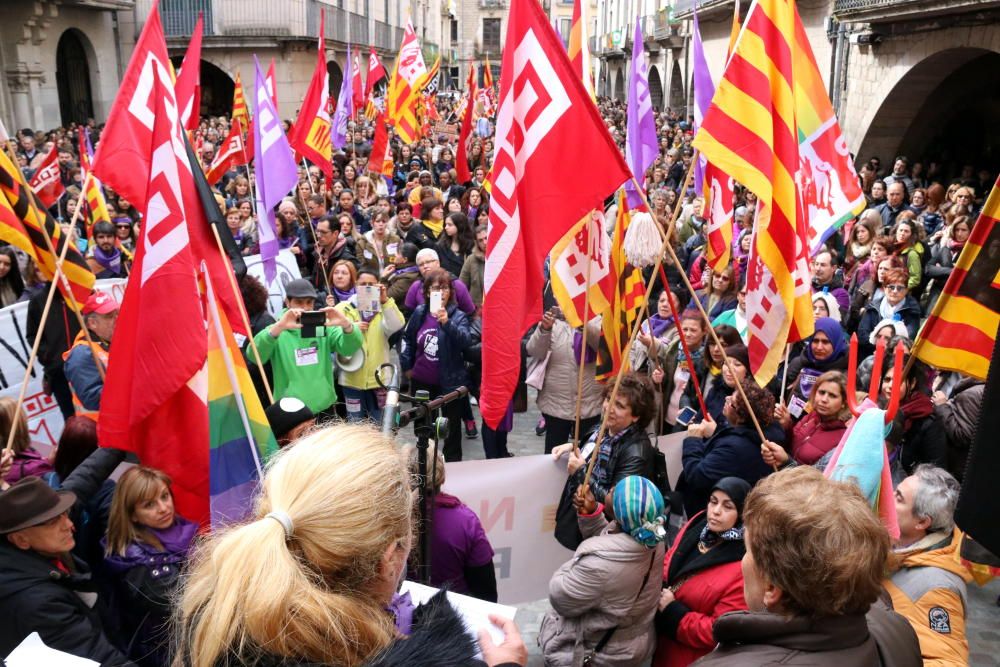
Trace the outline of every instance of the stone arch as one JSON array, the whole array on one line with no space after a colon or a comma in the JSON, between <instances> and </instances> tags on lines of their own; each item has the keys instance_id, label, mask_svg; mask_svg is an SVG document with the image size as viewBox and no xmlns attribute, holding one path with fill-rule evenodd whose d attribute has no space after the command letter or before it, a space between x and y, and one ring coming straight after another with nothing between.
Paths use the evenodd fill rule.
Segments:
<instances>
[{"instance_id":1,"label":"stone arch","mask_svg":"<svg viewBox=\"0 0 1000 667\"><path fill-rule=\"evenodd\" d=\"M613 94L614 98L622 101L626 101L625 80L623 69L625 68L620 68L615 75L614 93Z\"/></svg>"},{"instance_id":2,"label":"stone arch","mask_svg":"<svg viewBox=\"0 0 1000 667\"><path fill-rule=\"evenodd\" d=\"M66 125L71 122L86 123L88 118L94 118L94 104L92 92L91 70L97 61L92 45L86 36L76 28L69 28L61 35L56 49L56 80L61 120L62 125Z\"/></svg>"},{"instance_id":3,"label":"stone arch","mask_svg":"<svg viewBox=\"0 0 1000 667\"><path fill-rule=\"evenodd\" d=\"M676 112L680 112L686 115L687 102L684 87L684 79L679 60L674 60L669 87L669 108Z\"/></svg>"},{"instance_id":4,"label":"stone arch","mask_svg":"<svg viewBox=\"0 0 1000 667\"><path fill-rule=\"evenodd\" d=\"M233 99L235 88L235 81L225 70L208 60L202 59L200 63L200 107L198 111L199 116L231 116ZM172 56L171 61L175 68L181 68L184 55ZM252 101L247 97L246 102L252 109ZM249 94L245 83L244 84L244 95Z\"/></svg>"},{"instance_id":5,"label":"stone arch","mask_svg":"<svg viewBox=\"0 0 1000 667\"><path fill-rule=\"evenodd\" d=\"M336 61L332 60L327 63L327 69L329 77L329 94L335 101L339 93L343 78L343 71L339 64Z\"/></svg>"},{"instance_id":6,"label":"stone arch","mask_svg":"<svg viewBox=\"0 0 1000 667\"><path fill-rule=\"evenodd\" d=\"M920 61L902 75L886 95L872 117L858 151L859 160L877 154L884 164L890 164L895 155L904 154L914 160L928 155L938 157L948 165L947 171L954 174L964 161L997 166L999 155L987 153L992 149L984 139L994 133L1000 121L1000 53L979 48L957 47L937 52Z\"/></svg>"},{"instance_id":7,"label":"stone arch","mask_svg":"<svg viewBox=\"0 0 1000 667\"><path fill-rule=\"evenodd\" d=\"M658 110L663 108L663 86L659 69L655 64L649 68L648 76L649 80L651 102L654 109Z\"/></svg>"}]
</instances>

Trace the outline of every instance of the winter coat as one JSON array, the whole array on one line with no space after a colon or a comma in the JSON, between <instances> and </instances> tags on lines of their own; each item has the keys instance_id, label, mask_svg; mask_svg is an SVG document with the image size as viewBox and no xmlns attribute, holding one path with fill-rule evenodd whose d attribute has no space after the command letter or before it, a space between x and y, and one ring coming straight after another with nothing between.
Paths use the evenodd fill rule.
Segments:
<instances>
[{"instance_id":1,"label":"winter coat","mask_svg":"<svg viewBox=\"0 0 1000 667\"><path fill-rule=\"evenodd\" d=\"M661 543L651 550L620 530L616 523L609 524L599 510L592 515L578 517L581 532L586 538L577 549L573 558L556 571L549 583L549 598L552 608L542 620L538 638L547 665L554 667L579 667L587 653L593 650L610 628L616 628L610 639L594 657L592 665L630 667L647 661L654 647L655 636L652 622L661 589L664 547Z\"/></svg>"},{"instance_id":2,"label":"winter coat","mask_svg":"<svg viewBox=\"0 0 1000 667\"><path fill-rule=\"evenodd\" d=\"M947 442L944 428L940 420L933 413L928 416L914 420L910 427L903 433L901 441L895 450L903 469L907 475L911 474L918 464L927 463L943 468L947 467L948 453Z\"/></svg>"},{"instance_id":3,"label":"winter coat","mask_svg":"<svg viewBox=\"0 0 1000 667\"><path fill-rule=\"evenodd\" d=\"M978 427L985 386L984 382L974 379L968 378L959 382L953 390L947 403L935 407L935 418L942 426L946 434L948 447L947 468L960 482L964 476L967 457Z\"/></svg>"},{"instance_id":4,"label":"winter coat","mask_svg":"<svg viewBox=\"0 0 1000 667\"><path fill-rule=\"evenodd\" d=\"M684 497L684 506L688 515L692 516L706 507L713 485L724 477L733 476L743 479L752 486L773 470L764 462L760 452L761 440L752 424L734 426L722 421L711 438L688 437L683 440L682 464L683 470L678 486Z\"/></svg>"},{"instance_id":5,"label":"winter coat","mask_svg":"<svg viewBox=\"0 0 1000 667\"><path fill-rule=\"evenodd\" d=\"M33 296L29 301L26 326L27 341L33 344L37 335L41 335L38 352L38 358L46 371L62 369L64 364L63 355L72 345L74 340L81 329L77 320L65 302L61 292L56 291L46 322L42 323L41 317L49 289L44 289Z\"/></svg>"},{"instance_id":6,"label":"winter coat","mask_svg":"<svg viewBox=\"0 0 1000 667\"><path fill-rule=\"evenodd\" d=\"M925 666L938 667L969 664L969 648L966 636L967 583L972 579L971 572L959 561L958 552L961 534L957 527L951 534L931 533L909 550L901 554L897 568L884 585L892 599L894 609L908 620L916 632Z\"/></svg>"},{"instance_id":7,"label":"winter coat","mask_svg":"<svg viewBox=\"0 0 1000 667\"><path fill-rule=\"evenodd\" d=\"M19 549L6 539L0 539L0 617L6 620L0 624L0 655L6 656L32 632L37 632L47 646L101 663L102 667L134 665L111 644L105 633L102 616L105 612L105 601L101 599L89 568L82 560L70 556L73 573L68 573L57 567L54 562L34 551ZM61 489L77 494L77 502L71 510L71 516L99 490L102 484L124 458L124 451L100 448L84 461L66 480Z\"/></svg>"},{"instance_id":8,"label":"winter coat","mask_svg":"<svg viewBox=\"0 0 1000 667\"><path fill-rule=\"evenodd\" d=\"M574 340L575 332L564 320L555 320L551 331L545 331L541 326L537 326L527 342L527 352L532 358L540 361L549 355L543 384L537 395L537 406L542 413L568 420L575 419L576 388L579 366L574 354ZM584 366L581 412L581 420L599 416L602 407L601 386L596 382L594 361ZM588 339L594 346L599 338L599 327L593 319L588 328Z\"/></svg>"},{"instance_id":9,"label":"winter coat","mask_svg":"<svg viewBox=\"0 0 1000 667\"><path fill-rule=\"evenodd\" d=\"M593 476L588 484L595 497L602 502L619 481L630 475L638 475L655 483L655 450L646 431L633 427L630 432L624 435L621 440L614 444L608 462L607 484L603 487ZM580 467L570 480L578 486L583 483L586 473L586 467ZM599 456L599 447L596 445L591 456ZM601 464L595 463L595 469Z\"/></svg>"},{"instance_id":10,"label":"winter coat","mask_svg":"<svg viewBox=\"0 0 1000 667\"><path fill-rule=\"evenodd\" d=\"M881 301L886 297L882 296L878 300L870 301L865 307L858 324L857 331L859 343L859 357L863 358L873 353L875 348L870 341L871 334L880 321L884 319L880 312ZM903 305L897 313L906 327L910 339L914 341L920 326L921 312L919 303L913 296L908 294L905 299Z\"/></svg>"},{"instance_id":11,"label":"winter coat","mask_svg":"<svg viewBox=\"0 0 1000 667\"><path fill-rule=\"evenodd\" d=\"M952 250L949 243L945 243L931 246L931 258L924 269L925 276L928 280L933 281L929 291L928 311L933 307L954 267L957 256Z\"/></svg>"},{"instance_id":12,"label":"winter coat","mask_svg":"<svg viewBox=\"0 0 1000 667\"><path fill-rule=\"evenodd\" d=\"M405 299L411 286L417 281L421 279L421 275L415 266L401 268L410 268L415 270L409 271L401 272L399 268L394 272L384 281L387 285L387 296L395 301L406 312Z\"/></svg>"},{"instance_id":13,"label":"winter coat","mask_svg":"<svg viewBox=\"0 0 1000 667\"><path fill-rule=\"evenodd\" d=\"M922 667L915 633L905 618L876 603L866 615L853 615L811 619L800 616L791 617L769 612L732 612L719 617L713 628L713 636L720 644L714 651L696 663L700 667L741 667L771 665L814 667Z\"/></svg>"},{"instance_id":14,"label":"winter coat","mask_svg":"<svg viewBox=\"0 0 1000 667\"><path fill-rule=\"evenodd\" d=\"M15 455L11 468L4 480L9 484L13 484L22 478L31 476L42 477L54 470L51 462L39 452L32 447L28 447L27 449L19 454Z\"/></svg>"},{"instance_id":15,"label":"winter coat","mask_svg":"<svg viewBox=\"0 0 1000 667\"><path fill-rule=\"evenodd\" d=\"M701 532L708 522L704 511L696 515L681 529L664 561L664 586L675 590L675 600L655 616L658 641L652 667L684 667L710 652L716 645L712 632L713 622L724 613L746 609L741 562L746 549L743 541L724 541L702 555L697 546Z\"/></svg>"},{"instance_id":16,"label":"winter coat","mask_svg":"<svg viewBox=\"0 0 1000 667\"><path fill-rule=\"evenodd\" d=\"M439 383L442 390L446 392L468 384L468 374L465 367L463 352L471 343L471 335L468 318L452 301L446 308L448 318L446 324L437 324ZM427 304L422 304L417 306L406 325L400 359L401 366L403 371L411 370L416 360L417 346L417 335L427 315Z\"/></svg>"},{"instance_id":17,"label":"winter coat","mask_svg":"<svg viewBox=\"0 0 1000 667\"><path fill-rule=\"evenodd\" d=\"M838 445L846 430L847 426L845 422L839 419L823 420L817 412L813 411L806 415L790 429L791 456L797 461L803 464L812 465L828 452Z\"/></svg>"},{"instance_id":18,"label":"winter coat","mask_svg":"<svg viewBox=\"0 0 1000 667\"><path fill-rule=\"evenodd\" d=\"M460 272L459 280L468 286L469 293L473 301L477 307L481 307L483 302L485 287L484 283L485 257L473 252L465 260Z\"/></svg>"}]
</instances>

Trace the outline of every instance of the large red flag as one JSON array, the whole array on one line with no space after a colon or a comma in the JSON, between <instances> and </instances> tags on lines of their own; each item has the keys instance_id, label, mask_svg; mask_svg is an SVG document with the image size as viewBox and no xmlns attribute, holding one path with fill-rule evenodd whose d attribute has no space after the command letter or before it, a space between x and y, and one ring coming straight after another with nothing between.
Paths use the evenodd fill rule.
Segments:
<instances>
[{"instance_id":1,"label":"large red flag","mask_svg":"<svg viewBox=\"0 0 1000 667\"><path fill-rule=\"evenodd\" d=\"M211 186L217 183L228 170L234 166L245 165L249 161L247 147L244 142L242 130L238 119L234 119L229 134L219 147L216 156L211 165L206 171L206 179Z\"/></svg>"},{"instance_id":2,"label":"large red flag","mask_svg":"<svg viewBox=\"0 0 1000 667\"><path fill-rule=\"evenodd\" d=\"M31 179L29 184L46 209L54 205L65 192L61 179L61 171L58 162L58 152L54 147L38 167Z\"/></svg>"},{"instance_id":3,"label":"large red flag","mask_svg":"<svg viewBox=\"0 0 1000 667\"><path fill-rule=\"evenodd\" d=\"M207 331L197 280L198 260L191 245L192 227L182 195L183 181L192 181L183 145L179 141L178 111L160 78L153 78L150 92L154 122L147 151L149 156L148 197L133 266L114 334L98 424L101 445L137 452L142 462L170 474L178 513L197 522L208 517L208 414L206 385L200 380L207 355Z\"/></svg>"},{"instance_id":4,"label":"large red flag","mask_svg":"<svg viewBox=\"0 0 1000 667\"><path fill-rule=\"evenodd\" d=\"M356 50L353 55L351 65L352 75L352 92L353 108L352 115L364 108L365 104L364 85L363 85L359 59L360 50Z\"/></svg>"},{"instance_id":5,"label":"large red flag","mask_svg":"<svg viewBox=\"0 0 1000 667\"><path fill-rule=\"evenodd\" d=\"M469 152L468 141L473 123L473 113L475 102L475 66L471 65L467 81L465 103L461 126L458 140L456 160L456 167L458 183L465 183L472 179L468 156Z\"/></svg>"},{"instance_id":6,"label":"large red flag","mask_svg":"<svg viewBox=\"0 0 1000 667\"><path fill-rule=\"evenodd\" d=\"M542 268L548 251L589 211L600 207L605 197L630 177L630 172L582 82L572 68L559 38L536 0L512 0L502 66L500 108L497 118L496 156L492 171L492 191L486 261L483 336L484 370L480 406L485 422L494 427L505 414L517 380L520 363L520 340L526 329L540 318L544 282ZM565 170L565 165L601 164L601 169Z\"/></svg>"},{"instance_id":7,"label":"large red flag","mask_svg":"<svg viewBox=\"0 0 1000 667\"><path fill-rule=\"evenodd\" d=\"M275 63L274 57L270 62L269 68L265 78L265 85L274 105L276 112L277 110L276 84Z\"/></svg>"},{"instance_id":8,"label":"large red flag","mask_svg":"<svg viewBox=\"0 0 1000 667\"><path fill-rule=\"evenodd\" d=\"M329 111L329 76L326 64L324 40L324 15L321 10L321 15L317 62L309 87L300 109L298 117L289 135L289 143L296 152L321 168L330 180L332 176L332 166L331 119Z\"/></svg>"},{"instance_id":9,"label":"large red flag","mask_svg":"<svg viewBox=\"0 0 1000 667\"><path fill-rule=\"evenodd\" d=\"M203 29L203 14L199 12L199 17L197 21L181 66L174 88L181 116L181 126L190 132L198 128L200 120L200 57Z\"/></svg>"}]
</instances>

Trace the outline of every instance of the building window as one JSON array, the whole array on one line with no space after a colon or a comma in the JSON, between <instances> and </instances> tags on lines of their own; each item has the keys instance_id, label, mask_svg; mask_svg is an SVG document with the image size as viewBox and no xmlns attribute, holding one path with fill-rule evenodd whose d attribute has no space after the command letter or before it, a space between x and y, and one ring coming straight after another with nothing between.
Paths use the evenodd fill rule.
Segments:
<instances>
[{"instance_id":1,"label":"building window","mask_svg":"<svg viewBox=\"0 0 1000 667\"><path fill-rule=\"evenodd\" d=\"M571 29L571 18L559 18L559 33L565 46L568 46Z\"/></svg>"},{"instance_id":2,"label":"building window","mask_svg":"<svg viewBox=\"0 0 1000 667\"><path fill-rule=\"evenodd\" d=\"M450 31L451 35L450 38L452 43L456 43L459 39L458 20L453 18L450 22Z\"/></svg>"},{"instance_id":3,"label":"building window","mask_svg":"<svg viewBox=\"0 0 1000 667\"><path fill-rule=\"evenodd\" d=\"M502 19L498 18L482 18L483 35L482 46L483 52L494 56L499 57L501 49L501 27Z\"/></svg>"}]
</instances>

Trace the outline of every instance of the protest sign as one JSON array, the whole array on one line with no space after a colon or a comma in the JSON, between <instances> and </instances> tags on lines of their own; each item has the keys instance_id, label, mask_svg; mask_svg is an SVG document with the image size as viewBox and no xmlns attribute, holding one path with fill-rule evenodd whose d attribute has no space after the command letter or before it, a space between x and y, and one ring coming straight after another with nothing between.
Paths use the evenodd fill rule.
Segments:
<instances>
[{"instance_id":1,"label":"protest sign","mask_svg":"<svg viewBox=\"0 0 1000 667\"><path fill-rule=\"evenodd\" d=\"M248 273L258 279L268 290L268 312L275 317L284 309L285 286L288 282L302 277L295 256L291 251L286 249L280 251L276 259L277 263L277 271L275 279L269 284L265 281L263 261L260 255L255 255L244 257Z\"/></svg>"},{"instance_id":2,"label":"protest sign","mask_svg":"<svg viewBox=\"0 0 1000 667\"><path fill-rule=\"evenodd\" d=\"M456 142L459 135L459 124L451 124L443 122L436 122L433 127L433 134L435 138L441 135L446 135L449 142Z\"/></svg>"}]
</instances>

